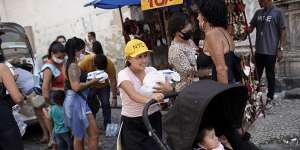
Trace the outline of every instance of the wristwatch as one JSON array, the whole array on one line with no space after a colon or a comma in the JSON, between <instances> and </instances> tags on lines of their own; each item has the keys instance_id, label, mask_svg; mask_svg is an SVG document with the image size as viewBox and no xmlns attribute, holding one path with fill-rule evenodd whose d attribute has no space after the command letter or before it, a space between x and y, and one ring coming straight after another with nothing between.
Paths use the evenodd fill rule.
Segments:
<instances>
[{"instance_id":1,"label":"wristwatch","mask_svg":"<svg viewBox=\"0 0 300 150\"><path fill-rule=\"evenodd\" d=\"M284 51L282 50L285 48L281 47L279 49L280 51Z\"/></svg>"}]
</instances>

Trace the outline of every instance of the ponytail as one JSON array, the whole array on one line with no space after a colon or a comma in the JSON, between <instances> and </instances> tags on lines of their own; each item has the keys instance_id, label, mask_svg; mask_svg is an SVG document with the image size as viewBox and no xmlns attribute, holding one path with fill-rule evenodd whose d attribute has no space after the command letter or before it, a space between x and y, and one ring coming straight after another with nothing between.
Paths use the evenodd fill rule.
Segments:
<instances>
[{"instance_id":1,"label":"ponytail","mask_svg":"<svg viewBox=\"0 0 300 150\"><path fill-rule=\"evenodd\" d=\"M83 40L76 37L74 37L72 38L67 40L65 47L68 58L66 64L66 75L68 79L68 70L70 65L76 61L76 52L81 50L85 48L85 42Z\"/></svg>"}]
</instances>

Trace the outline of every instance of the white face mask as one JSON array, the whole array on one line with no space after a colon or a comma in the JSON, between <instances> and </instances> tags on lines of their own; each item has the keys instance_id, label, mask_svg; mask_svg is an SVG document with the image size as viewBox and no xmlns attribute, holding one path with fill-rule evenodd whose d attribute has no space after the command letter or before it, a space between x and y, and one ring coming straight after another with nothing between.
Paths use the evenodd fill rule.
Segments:
<instances>
[{"instance_id":1,"label":"white face mask","mask_svg":"<svg viewBox=\"0 0 300 150\"><path fill-rule=\"evenodd\" d=\"M60 59L55 57L56 56L52 56L52 59L55 63L60 64L64 62L64 59Z\"/></svg>"},{"instance_id":2,"label":"white face mask","mask_svg":"<svg viewBox=\"0 0 300 150\"><path fill-rule=\"evenodd\" d=\"M85 55L84 54L80 54L80 55L79 59L82 60L84 59Z\"/></svg>"},{"instance_id":3,"label":"white face mask","mask_svg":"<svg viewBox=\"0 0 300 150\"><path fill-rule=\"evenodd\" d=\"M85 55L81 53L79 57L76 57L77 61L80 61L84 59Z\"/></svg>"}]
</instances>

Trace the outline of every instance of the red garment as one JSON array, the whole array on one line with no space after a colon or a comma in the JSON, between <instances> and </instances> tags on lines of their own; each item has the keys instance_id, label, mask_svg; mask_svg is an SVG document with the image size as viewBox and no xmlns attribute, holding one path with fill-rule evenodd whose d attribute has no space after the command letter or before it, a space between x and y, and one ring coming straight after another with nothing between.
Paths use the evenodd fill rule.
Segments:
<instances>
[{"instance_id":1,"label":"red garment","mask_svg":"<svg viewBox=\"0 0 300 150\"><path fill-rule=\"evenodd\" d=\"M47 63L52 64L57 68L59 69L60 73L61 74L57 77L52 79L51 84L52 85L51 88L60 88L64 89L64 78L63 71L62 67L63 69L62 65L56 65L50 60L49 59Z\"/></svg>"},{"instance_id":2,"label":"red garment","mask_svg":"<svg viewBox=\"0 0 300 150\"><path fill-rule=\"evenodd\" d=\"M60 74L60 75L52 80L52 88L64 88L64 76L62 72ZM63 70L59 70L61 71Z\"/></svg>"}]
</instances>

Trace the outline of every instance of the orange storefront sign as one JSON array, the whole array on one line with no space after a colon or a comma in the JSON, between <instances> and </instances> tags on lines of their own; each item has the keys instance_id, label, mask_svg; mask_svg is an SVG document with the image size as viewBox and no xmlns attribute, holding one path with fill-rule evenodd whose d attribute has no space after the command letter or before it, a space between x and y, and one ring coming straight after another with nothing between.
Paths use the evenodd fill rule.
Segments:
<instances>
[{"instance_id":1,"label":"orange storefront sign","mask_svg":"<svg viewBox=\"0 0 300 150\"><path fill-rule=\"evenodd\" d=\"M182 4L183 2L183 0L141 0L141 6L142 10L147 10L157 8L168 6Z\"/></svg>"}]
</instances>

